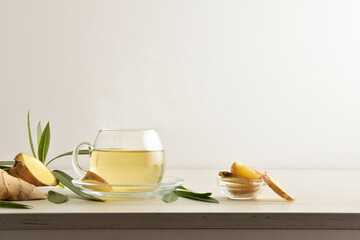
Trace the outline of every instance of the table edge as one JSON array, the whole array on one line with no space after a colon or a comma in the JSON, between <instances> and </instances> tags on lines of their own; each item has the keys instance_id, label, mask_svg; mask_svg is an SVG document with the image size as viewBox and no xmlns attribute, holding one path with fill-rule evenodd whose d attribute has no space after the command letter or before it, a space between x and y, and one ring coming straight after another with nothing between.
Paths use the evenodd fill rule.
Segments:
<instances>
[{"instance_id":1,"label":"table edge","mask_svg":"<svg viewBox=\"0 0 360 240\"><path fill-rule=\"evenodd\" d=\"M356 213L6 213L0 214L0 230L58 230L93 229L305 229L342 230L360 230L360 214Z\"/></svg>"}]
</instances>

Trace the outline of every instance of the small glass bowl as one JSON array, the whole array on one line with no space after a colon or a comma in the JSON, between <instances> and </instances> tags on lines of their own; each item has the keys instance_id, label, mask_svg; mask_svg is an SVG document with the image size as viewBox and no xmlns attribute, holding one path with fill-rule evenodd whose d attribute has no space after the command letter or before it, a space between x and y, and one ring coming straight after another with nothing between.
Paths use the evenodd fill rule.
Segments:
<instances>
[{"instance_id":1,"label":"small glass bowl","mask_svg":"<svg viewBox=\"0 0 360 240\"><path fill-rule=\"evenodd\" d=\"M217 176L217 183L220 189L225 196L231 199L244 200L253 199L255 198L262 193L266 185L266 183L262 180L261 179L257 180L252 180L232 178L223 178L219 176Z\"/></svg>"}]
</instances>

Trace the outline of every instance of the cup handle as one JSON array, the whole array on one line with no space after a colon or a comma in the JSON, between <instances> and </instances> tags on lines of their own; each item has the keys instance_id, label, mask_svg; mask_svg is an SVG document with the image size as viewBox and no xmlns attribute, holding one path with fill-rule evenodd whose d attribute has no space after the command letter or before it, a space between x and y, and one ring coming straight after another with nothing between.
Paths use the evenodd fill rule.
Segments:
<instances>
[{"instance_id":1,"label":"cup handle","mask_svg":"<svg viewBox=\"0 0 360 240\"><path fill-rule=\"evenodd\" d=\"M85 176L87 170L83 169L79 164L78 157L80 149L83 146L88 146L89 151L89 155L90 155L90 151L92 148L90 143L88 142L82 142L74 149L72 157L72 164L74 169L77 174L81 177Z\"/></svg>"}]
</instances>

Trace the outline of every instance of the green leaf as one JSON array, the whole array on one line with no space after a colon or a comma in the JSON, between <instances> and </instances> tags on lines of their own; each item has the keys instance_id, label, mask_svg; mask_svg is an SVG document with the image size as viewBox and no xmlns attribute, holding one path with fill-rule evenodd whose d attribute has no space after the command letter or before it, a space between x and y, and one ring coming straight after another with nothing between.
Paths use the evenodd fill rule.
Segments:
<instances>
[{"instance_id":1,"label":"green leaf","mask_svg":"<svg viewBox=\"0 0 360 240\"><path fill-rule=\"evenodd\" d=\"M182 186L179 186L176 190L176 191L180 191L185 192L194 196L201 197L208 197L212 195L212 193L211 192L201 193L196 192L192 190L186 188ZM181 190L178 190L179 189Z\"/></svg>"},{"instance_id":2,"label":"green leaf","mask_svg":"<svg viewBox=\"0 0 360 240\"><path fill-rule=\"evenodd\" d=\"M37 128L37 144L39 148L41 136L42 134L41 121L39 121Z\"/></svg>"},{"instance_id":3,"label":"green leaf","mask_svg":"<svg viewBox=\"0 0 360 240\"><path fill-rule=\"evenodd\" d=\"M0 165L10 165L11 166L15 164L15 161L0 161Z\"/></svg>"},{"instance_id":4,"label":"green leaf","mask_svg":"<svg viewBox=\"0 0 360 240\"><path fill-rule=\"evenodd\" d=\"M44 163L49 149L50 141L50 127L49 122L48 122L43 131L41 135L40 142L38 148L38 152L39 160Z\"/></svg>"},{"instance_id":5,"label":"green leaf","mask_svg":"<svg viewBox=\"0 0 360 240\"><path fill-rule=\"evenodd\" d=\"M163 197L163 201L167 203L171 203L177 200L179 196L180 195L178 195L173 191L169 193L164 195Z\"/></svg>"},{"instance_id":6,"label":"green leaf","mask_svg":"<svg viewBox=\"0 0 360 240\"><path fill-rule=\"evenodd\" d=\"M72 183L73 178L71 176L60 170L54 170L51 172L56 173L60 175L65 179L72 184L71 181ZM64 185L66 186L65 183ZM75 187L77 188L76 185Z\"/></svg>"},{"instance_id":7,"label":"green leaf","mask_svg":"<svg viewBox=\"0 0 360 240\"><path fill-rule=\"evenodd\" d=\"M0 169L7 171L8 170L14 165L15 161L0 161Z\"/></svg>"},{"instance_id":8,"label":"green leaf","mask_svg":"<svg viewBox=\"0 0 360 240\"><path fill-rule=\"evenodd\" d=\"M65 202L68 200L68 196L64 195L54 191L50 190L49 192L48 190L48 200L53 203L58 204L64 203Z\"/></svg>"},{"instance_id":9,"label":"green leaf","mask_svg":"<svg viewBox=\"0 0 360 240\"><path fill-rule=\"evenodd\" d=\"M196 194L195 194L191 192L184 191L180 191L176 190L175 193L179 195L181 197L187 198L195 200L207 202L214 203L218 203L220 202L216 199L208 196L203 196Z\"/></svg>"},{"instance_id":10,"label":"green leaf","mask_svg":"<svg viewBox=\"0 0 360 240\"><path fill-rule=\"evenodd\" d=\"M209 196L213 193L209 192L203 193L198 193L182 186L179 186L177 189L172 192L165 195L164 194L163 201L169 203L173 202L177 200L179 196L181 197L188 198L194 200L207 202L214 203L219 203L217 199L211 197Z\"/></svg>"},{"instance_id":11,"label":"green leaf","mask_svg":"<svg viewBox=\"0 0 360 240\"><path fill-rule=\"evenodd\" d=\"M67 152L57 156L50 160L46 165L47 166L53 161L59 158L66 156L72 155L73 153L73 151L69 151L71 152ZM90 153L90 151L88 150L80 150L79 153L79 155L86 155Z\"/></svg>"},{"instance_id":12,"label":"green leaf","mask_svg":"<svg viewBox=\"0 0 360 240\"><path fill-rule=\"evenodd\" d=\"M61 183L71 190L76 194L88 200L99 201L104 202L104 200L83 192L81 190L71 183L71 182L73 179L72 177L63 172L59 170L53 170L52 172L59 181Z\"/></svg>"},{"instance_id":13,"label":"green leaf","mask_svg":"<svg viewBox=\"0 0 360 240\"><path fill-rule=\"evenodd\" d=\"M212 195L212 193L210 192L203 193L199 193L184 187L183 186L179 186L176 190L177 191L183 191L191 193L194 195L201 197L208 197Z\"/></svg>"},{"instance_id":14,"label":"green leaf","mask_svg":"<svg viewBox=\"0 0 360 240\"><path fill-rule=\"evenodd\" d=\"M201 193L196 192L192 190L186 188L182 186L179 186L174 192L181 197L187 198L195 200L207 202L214 203L219 203L217 199L210 197L212 194L211 192Z\"/></svg>"},{"instance_id":15,"label":"green leaf","mask_svg":"<svg viewBox=\"0 0 360 240\"><path fill-rule=\"evenodd\" d=\"M29 209L33 207L29 205L22 204L6 201L0 201L0 207L7 208L14 208Z\"/></svg>"},{"instance_id":16,"label":"green leaf","mask_svg":"<svg viewBox=\"0 0 360 240\"><path fill-rule=\"evenodd\" d=\"M180 186L176 189L188 190L190 190L182 186Z\"/></svg>"},{"instance_id":17,"label":"green leaf","mask_svg":"<svg viewBox=\"0 0 360 240\"><path fill-rule=\"evenodd\" d=\"M32 152L34 157L37 158L37 156L36 156L33 144L31 132L30 121L30 111L29 109L27 116L27 125L28 131L29 141L31 149Z\"/></svg>"}]
</instances>

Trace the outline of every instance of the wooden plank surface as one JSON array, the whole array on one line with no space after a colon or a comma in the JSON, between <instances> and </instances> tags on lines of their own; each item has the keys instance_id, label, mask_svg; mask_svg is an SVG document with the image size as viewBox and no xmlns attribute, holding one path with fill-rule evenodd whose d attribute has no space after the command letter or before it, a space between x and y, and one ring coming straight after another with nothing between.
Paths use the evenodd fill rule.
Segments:
<instances>
[{"instance_id":1,"label":"wooden plank surface","mask_svg":"<svg viewBox=\"0 0 360 240\"><path fill-rule=\"evenodd\" d=\"M293 202L287 202L281 199L268 188L257 200L245 201L229 200L223 196L217 187L215 181L217 170L187 170L168 170L167 175L184 177L186 181L183 185L198 191L211 191L215 197L219 199L220 204L214 204L182 199L170 204L162 202L160 197L145 200L129 201L108 201L104 203L87 201L81 199L66 190L58 188L56 190L70 195L69 202L59 205L50 203L46 200L25 202L35 207L29 210L13 209L0 209L0 229L41 229L45 230L56 229L176 229L184 228L195 229L205 228L214 229L337 229L360 230L360 188L358 182L359 170L301 170L277 169L269 170L297 200ZM47 192L50 188L43 188L42 191Z\"/></svg>"},{"instance_id":2,"label":"wooden plank surface","mask_svg":"<svg viewBox=\"0 0 360 240\"><path fill-rule=\"evenodd\" d=\"M78 239L95 240L111 240L116 239L137 240L141 239L154 240L165 240L204 239L208 240L231 239L241 239L262 240L266 239L287 240L340 240L344 239L349 240L356 240L360 239L360 230L271 230L251 229L247 230L243 229L125 229L111 230L107 229L97 230L85 229L87 230L0 230L1 239L21 240L25 239L48 240Z\"/></svg>"},{"instance_id":3,"label":"wooden plank surface","mask_svg":"<svg viewBox=\"0 0 360 240\"><path fill-rule=\"evenodd\" d=\"M5 214L1 215L0 224L0 230L58 230L81 229L301 229L342 230L360 230L360 214L345 214L335 213L331 214L319 213L289 213L285 214L273 213L58 213L56 214Z\"/></svg>"}]
</instances>

